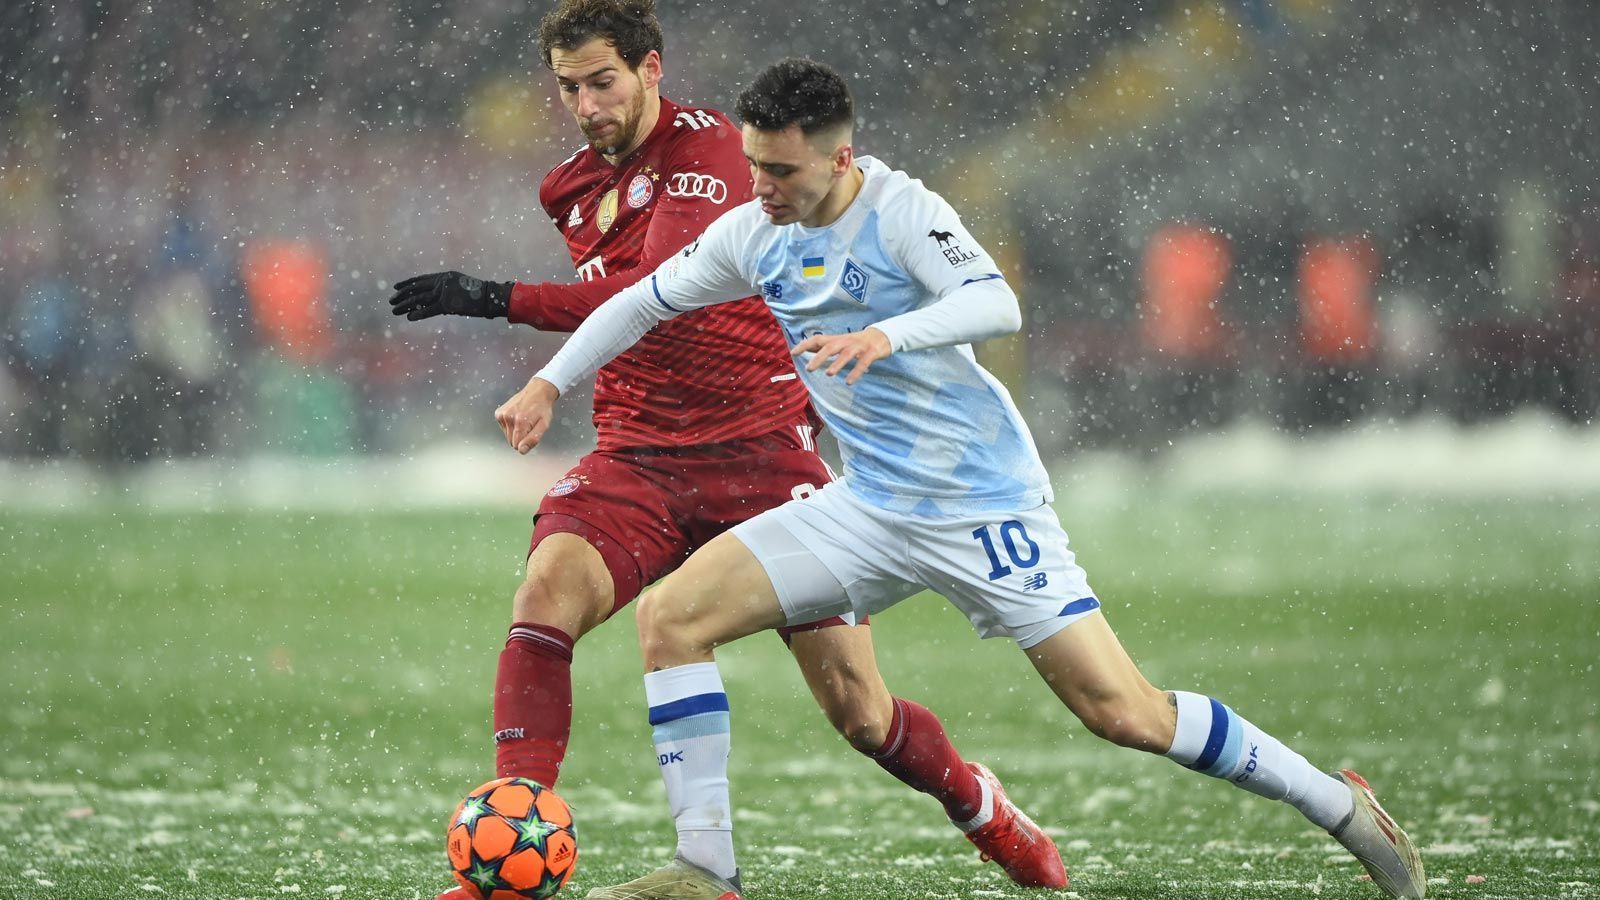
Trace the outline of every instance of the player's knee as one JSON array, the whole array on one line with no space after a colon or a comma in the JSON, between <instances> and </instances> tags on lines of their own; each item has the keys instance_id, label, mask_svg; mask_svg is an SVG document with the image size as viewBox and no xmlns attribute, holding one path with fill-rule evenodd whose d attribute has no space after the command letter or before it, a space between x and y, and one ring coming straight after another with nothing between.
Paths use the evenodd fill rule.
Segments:
<instances>
[{"instance_id":1,"label":"player's knee","mask_svg":"<svg viewBox=\"0 0 1600 900\"><path fill-rule=\"evenodd\" d=\"M1171 733L1161 716L1140 698L1119 698L1102 698L1088 705L1078 714L1081 721L1095 735L1119 746L1156 753L1164 752L1171 743Z\"/></svg>"},{"instance_id":2,"label":"player's knee","mask_svg":"<svg viewBox=\"0 0 1600 900\"><path fill-rule=\"evenodd\" d=\"M820 704L826 717L840 735L858 751L869 753L879 750L886 740L890 723L875 707L865 692L855 689L841 680L833 680L819 694Z\"/></svg>"},{"instance_id":3,"label":"player's knee","mask_svg":"<svg viewBox=\"0 0 1600 900\"><path fill-rule=\"evenodd\" d=\"M686 598L679 594L669 578L642 596L636 604L636 620L641 647L658 650L692 648L697 650L701 642L696 633L696 619Z\"/></svg>"},{"instance_id":4,"label":"player's knee","mask_svg":"<svg viewBox=\"0 0 1600 900\"><path fill-rule=\"evenodd\" d=\"M545 572L534 571L529 573L518 587L513 600L513 620L519 622L528 622L559 628L576 639L605 620L612 600L602 596L598 586L569 581L562 584Z\"/></svg>"}]
</instances>

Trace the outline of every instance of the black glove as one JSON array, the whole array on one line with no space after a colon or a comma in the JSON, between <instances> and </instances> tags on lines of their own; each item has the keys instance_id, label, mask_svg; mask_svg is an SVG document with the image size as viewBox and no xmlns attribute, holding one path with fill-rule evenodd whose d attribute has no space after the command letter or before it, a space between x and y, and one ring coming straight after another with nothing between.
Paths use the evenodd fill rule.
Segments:
<instances>
[{"instance_id":1,"label":"black glove","mask_svg":"<svg viewBox=\"0 0 1600 900\"><path fill-rule=\"evenodd\" d=\"M443 314L491 318L507 318L513 283L484 281L456 271L417 275L395 284L395 293L389 300L394 315L406 315L408 320L415 321Z\"/></svg>"}]
</instances>

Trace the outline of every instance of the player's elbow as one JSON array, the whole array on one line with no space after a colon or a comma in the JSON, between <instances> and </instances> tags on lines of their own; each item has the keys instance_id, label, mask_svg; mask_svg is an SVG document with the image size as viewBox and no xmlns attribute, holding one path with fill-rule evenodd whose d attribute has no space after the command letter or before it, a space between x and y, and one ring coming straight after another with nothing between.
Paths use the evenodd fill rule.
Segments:
<instances>
[{"instance_id":1,"label":"player's elbow","mask_svg":"<svg viewBox=\"0 0 1600 900\"><path fill-rule=\"evenodd\" d=\"M994 323L997 337L1012 334L1020 330L1023 324L1019 298L1007 283L1002 279L994 279L992 283L996 294L996 307Z\"/></svg>"}]
</instances>

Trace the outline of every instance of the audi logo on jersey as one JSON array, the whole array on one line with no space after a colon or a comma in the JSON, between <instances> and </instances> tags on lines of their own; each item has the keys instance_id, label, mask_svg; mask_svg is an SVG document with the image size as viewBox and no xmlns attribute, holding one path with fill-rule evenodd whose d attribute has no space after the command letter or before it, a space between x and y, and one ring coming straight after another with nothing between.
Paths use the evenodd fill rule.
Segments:
<instances>
[{"instance_id":1,"label":"audi logo on jersey","mask_svg":"<svg viewBox=\"0 0 1600 900\"><path fill-rule=\"evenodd\" d=\"M668 196L706 199L714 204L721 205L727 200L728 190L725 182L713 176L697 173L677 173L670 176L667 192Z\"/></svg>"}]
</instances>

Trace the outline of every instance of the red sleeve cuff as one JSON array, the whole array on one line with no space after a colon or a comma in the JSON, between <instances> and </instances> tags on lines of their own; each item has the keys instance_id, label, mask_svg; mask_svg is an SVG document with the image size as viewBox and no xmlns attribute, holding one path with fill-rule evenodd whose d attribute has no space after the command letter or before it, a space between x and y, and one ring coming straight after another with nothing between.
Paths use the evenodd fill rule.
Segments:
<instances>
[{"instance_id":1,"label":"red sleeve cuff","mask_svg":"<svg viewBox=\"0 0 1600 900\"><path fill-rule=\"evenodd\" d=\"M509 300L508 319L511 323L528 325L537 329L544 329L546 325L540 294L540 285L514 282Z\"/></svg>"}]
</instances>

